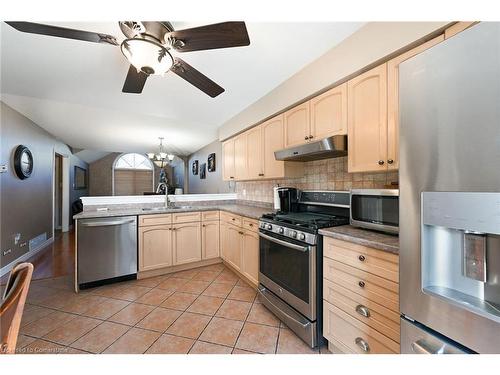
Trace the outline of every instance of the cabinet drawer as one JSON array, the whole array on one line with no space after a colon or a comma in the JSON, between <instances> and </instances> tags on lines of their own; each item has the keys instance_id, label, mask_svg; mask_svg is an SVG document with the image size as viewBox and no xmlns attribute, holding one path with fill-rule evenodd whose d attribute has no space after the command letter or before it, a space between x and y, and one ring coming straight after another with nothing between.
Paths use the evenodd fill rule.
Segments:
<instances>
[{"instance_id":1,"label":"cabinet drawer","mask_svg":"<svg viewBox=\"0 0 500 375\"><path fill-rule=\"evenodd\" d=\"M204 221L220 220L219 219L219 211L203 211L201 214L203 222Z\"/></svg>"},{"instance_id":2,"label":"cabinet drawer","mask_svg":"<svg viewBox=\"0 0 500 375\"><path fill-rule=\"evenodd\" d=\"M153 214L151 215L140 215L139 218L139 226L146 226L171 224L172 220L172 215L170 214Z\"/></svg>"},{"instance_id":3,"label":"cabinet drawer","mask_svg":"<svg viewBox=\"0 0 500 375\"><path fill-rule=\"evenodd\" d=\"M254 232L258 232L258 221L253 219L246 218L242 218L242 225L244 229L247 229Z\"/></svg>"},{"instance_id":4,"label":"cabinet drawer","mask_svg":"<svg viewBox=\"0 0 500 375\"><path fill-rule=\"evenodd\" d=\"M328 258L324 257L323 268L324 278L335 283L340 285L345 288L370 300L378 303L394 311L399 312L399 300L398 296L399 288L398 284L388 280L372 274L344 264Z\"/></svg>"},{"instance_id":5,"label":"cabinet drawer","mask_svg":"<svg viewBox=\"0 0 500 375\"><path fill-rule=\"evenodd\" d=\"M201 213L199 212L186 212L182 213L178 213L172 214L172 221L174 224L181 223L194 222L201 221Z\"/></svg>"},{"instance_id":6,"label":"cabinet drawer","mask_svg":"<svg viewBox=\"0 0 500 375\"><path fill-rule=\"evenodd\" d=\"M365 271L387 279L397 283L399 282L399 258L397 255L357 244L331 238L325 238L324 243L324 256L329 258Z\"/></svg>"},{"instance_id":7,"label":"cabinet drawer","mask_svg":"<svg viewBox=\"0 0 500 375\"><path fill-rule=\"evenodd\" d=\"M399 344L381 334L374 329L363 323L353 318L325 300L323 309L324 321L324 325L323 334L325 338L335 340L340 342L356 353L365 354L394 354L400 352Z\"/></svg>"},{"instance_id":8,"label":"cabinet drawer","mask_svg":"<svg viewBox=\"0 0 500 375\"><path fill-rule=\"evenodd\" d=\"M223 221L241 227L242 223L242 218L238 215L222 211L220 213L220 217L221 221Z\"/></svg>"},{"instance_id":9,"label":"cabinet drawer","mask_svg":"<svg viewBox=\"0 0 500 375\"><path fill-rule=\"evenodd\" d=\"M339 285L324 279L323 288L323 295L325 300L348 314L380 332L394 341L399 343L400 339L400 317L398 313L390 310L385 307L362 296L352 292Z\"/></svg>"}]
</instances>

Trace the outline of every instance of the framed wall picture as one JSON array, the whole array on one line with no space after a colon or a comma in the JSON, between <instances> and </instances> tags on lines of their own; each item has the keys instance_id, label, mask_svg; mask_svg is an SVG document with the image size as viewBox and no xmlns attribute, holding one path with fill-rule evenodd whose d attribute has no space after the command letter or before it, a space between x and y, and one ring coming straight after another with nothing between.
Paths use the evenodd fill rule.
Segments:
<instances>
[{"instance_id":1,"label":"framed wall picture","mask_svg":"<svg viewBox=\"0 0 500 375\"><path fill-rule=\"evenodd\" d=\"M204 163L200 165L200 179L205 179L206 177L206 163Z\"/></svg>"},{"instance_id":2,"label":"framed wall picture","mask_svg":"<svg viewBox=\"0 0 500 375\"><path fill-rule=\"evenodd\" d=\"M199 161L198 160L194 160L192 164L192 174L194 175L198 175L199 163Z\"/></svg>"},{"instance_id":3,"label":"framed wall picture","mask_svg":"<svg viewBox=\"0 0 500 375\"><path fill-rule=\"evenodd\" d=\"M74 189L77 190L81 190L86 189L88 188L87 181L88 181L87 170L83 168L76 166L74 168Z\"/></svg>"},{"instance_id":4,"label":"framed wall picture","mask_svg":"<svg viewBox=\"0 0 500 375\"><path fill-rule=\"evenodd\" d=\"M210 153L208 157L208 168L207 166L208 172L214 172L216 169L216 154L214 153Z\"/></svg>"}]
</instances>

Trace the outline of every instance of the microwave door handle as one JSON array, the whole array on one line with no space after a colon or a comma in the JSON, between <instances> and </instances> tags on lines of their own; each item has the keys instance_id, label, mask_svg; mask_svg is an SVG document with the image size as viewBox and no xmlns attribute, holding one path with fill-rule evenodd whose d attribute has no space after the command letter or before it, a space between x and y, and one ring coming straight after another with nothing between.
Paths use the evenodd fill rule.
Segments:
<instances>
[{"instance_id":1,"label":"microwave door handle","mask_svg":"<svg viewBox=\"0 0 500 375\"><path fill-rule=\"evenodd\" d=\"M259 232L259 236L265 239L270 241L284 246L296 250L303 252L305 252L309 251L309 246L303 246L297 245L281 240L275 238Z\"/></svg>"}]
</instances>

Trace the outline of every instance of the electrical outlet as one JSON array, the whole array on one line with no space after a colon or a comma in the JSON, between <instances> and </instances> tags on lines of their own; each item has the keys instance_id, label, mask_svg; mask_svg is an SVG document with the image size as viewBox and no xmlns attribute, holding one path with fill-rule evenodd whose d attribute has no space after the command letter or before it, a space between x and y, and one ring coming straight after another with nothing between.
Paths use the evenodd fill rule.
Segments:
<instances>
[{"instance_id":1,"label":"electrical outlet","mask_svg":"<svg viewBox=\"0 0 500 375\"><path fill-rule=\"evenodd\" d=\"M7 170L7 165L0 165L0 173L6 173L8 169Z\"/></svg>"},{"instance_id":2,"label":"electrical outlet","mask_svg":"<svg viewBox=\"0 0 500 375\"><path fill-rule=\"evenodd\" d=\"M21 234L20 233L16 233L14 236L14 244L17 245L18 245L19 242L21 238Z\"/></svg>"},{"instance_id":3,"label":"electrical outlet","mask_svg":"<svg viewBox=\"0 0 500 375\"><path fill-rule=\"evenodd\" d=\"M10 252L11 254L12 249L8 249L8 250L3 251L3 256L5 256L9 254Z\"/></svg>"}]
</instances>

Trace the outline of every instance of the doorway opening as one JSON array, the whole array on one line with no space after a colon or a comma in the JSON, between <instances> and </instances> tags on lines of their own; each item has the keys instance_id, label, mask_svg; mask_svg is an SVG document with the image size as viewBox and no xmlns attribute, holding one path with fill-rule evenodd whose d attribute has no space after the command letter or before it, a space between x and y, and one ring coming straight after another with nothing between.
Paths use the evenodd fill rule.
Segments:
<instances>
[{"instance_id":1,"label":"doorway opening","mask_svg":"<svg viewBox=\"0 0 500 375\"><path fill-rule=\"evenodd\" d=\"M63 214L62 210L63 202L63 156L57 153L55 154L54 173L54 231L55 236L59 236L62 231L62 224Z\"/></svg>"}]
</instances>

